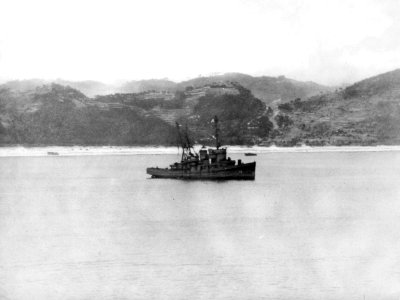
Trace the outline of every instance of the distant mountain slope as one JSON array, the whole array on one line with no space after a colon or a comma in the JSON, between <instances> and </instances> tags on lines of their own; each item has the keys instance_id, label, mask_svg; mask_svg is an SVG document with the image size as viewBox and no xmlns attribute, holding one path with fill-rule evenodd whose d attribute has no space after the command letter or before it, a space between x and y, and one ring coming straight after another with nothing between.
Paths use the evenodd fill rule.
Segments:
<instances>
[{"instance_id":1,"label":"distant mountain slope","mask_svg":"<svg viewBox=\"0 0 400 300\"><path fill-rule=\"evenodd\" d=\"M400 68L392 71L369 78L356 83L346 88L344 96L345 98L364 97L371 97L376 96L385 99L399 99L400 95Z\"/></svg>"},{"instance_id":2,"label":"distant mountain slope","mask_svg":"<svg viewBox=\"0 0 400 300\"><path fill-rule=\"evenodd\" d=\"M201 77L182 82L177 85L182 88L186 86L201 86L215 82L236 82L252 92L254 96L260 99L268 105L271 105L275 100L279 103L289 101L299 97L303 99L333 90L333 88L324 86L311 82L302 82L289 79L283 76L277 77L269 77L265 76L259 77L254 77L249 75L238 73L226 73L228 74L206 77Z\"/></svg>"},{"instance_id":3,"label":"distant mountain slope","mask_svg":"<svg viewBox=\"0 0 400 300\"><path fill-rule=\"evenodd\" d=\"M8 81L0 85L0 89L9 89L15 91L22 92L31 91L38 87L48 83L46 80L36 79L27 79L25 80L16 80Z\"/></svg>"},{"instance_id":4,"label":"distant mountain slope","mask_svg":"<svg viewBox=\"0 0 400 300\"><path fill-rule=\"evenodd\" d=\"M61 145L143 145L172 144L176 141L175 129L171 126L158 118L143 115L140 110L118 106L114 108L95 105L91 100L82 93L72 88L55 84L40 86L34 92L17 94L9 89L0 89L0 144Z\"/></svg>"},{"instance_id":5,"label":"distant mountain slope","mask_svg":"<svg viewBox=\"0 0 400 300\"><path fill-rule=\"evenodd\" d=\"M175 121L187 124L195 140L200 143L210 144L213 140L211 119L216 115L220 116L221 136L224 144L275 144L280 146L311 145L357 145L400 144L400 69L360 81L344 89L328 92L320 93L320 87L310 83L299 83L289 79L265 77L256 78L241 74L229 74L211 77L202 77L177 84L167 81L150 81L134 86L137 90L150 88L155 91L123 94L119 93L96 97L88 97L83 93L71 87L57 84L45 84L41 81L25 81L9 82L0 86L0 144L40 144L131 145L156 144L165 145L174 144L176 140ZM250 89L243 86L238 82L243 82L254 89L263 92L270 97L278 95L287 101L275 102L272 108L255 96ZM301 99L300 94L316 93L317 95ZM169 92L162 89L171 89Z\"/></svg>"},{"instance_id":6,"label":"distant mountain slope","mask_svg":"<svg viewBox=\"0 0 400 300\"><path fill-rule=\"evenodd\" d=\"M248 89L236 84L235 86L239 94L226 93L218 94L207 93L206 95L199 98L197 104L194 106L192 115L183 123L188 123L193 131L194 135L198 142L209 144L215 142L211 135L214 133L212 121L213 117L217 116L220 121L221 132L220 139L224 144L251 144L255 143L268 135L272 129L273 125L269 120L265 103L255 97Z\"/></svg>"},{"instance_id":7,"label":"distant mountain slope","mask_svg":"<svg viewBox=\"0 0 400 300\"><path fill-rule=\"evenodd\" d=\"M118 93L138 93L148 91L161 91L176 92L178 89L182 91L191 86L196 87L200 87L216 83L237 82L242 86L250 90L254 96L260 99L266 104L275 106L280 103L289 101L299 97L303 99L333 90L332 88L324 86L311 82L301 82L286 78L284 76L276 77L266 77L268 76L256 77L239 73L228 73L223 75L203 77L200 77L178 83L165 79L156 79L129 81L118 85L106 84L96 81L71 81L59 79L52 82L71 87L80 91L89 97L93 97L97 95L104 95ZM17 91L26 91L51 82L42 80L33 79L33 80L10 81L0 86L7 87Z\"/></svg>"},{"instance_id":8,"label":"distant mountain slope","mask_svg":"<svg viewBox=\"0 0 400 300\"><path fill-rule=\"evenodd\" d=\"M69 86L80 91L86 95L88 97L93 97L97 95L101 95L112 94L118 91L119 87L114 85L107 84L97 81L85 80L87 81L70 81L59 79L53 82L65 86Z\"/></svg>"},{"instance_id":9,"label":"distant mountain slope","mask_svg":"<svg viewBox=\"0 0 400 300\"><path fill-rule=\"evenodd\" d=\"M129 81L123 84L118 88L118 92L123 93L137 93L154 90L159 91L174 91L177 89L177 85L175 82L165 79L148 79L150 80Z\"/></svg>"},{"instance_id":10,"label":"distant mountain slope","mask_svg":"<svg viewBox=\"0 0 400 300\"><path fill-rule=\"evenodd\" d=\"M212 125L209 121L216 115L220 115L224 131L222 135L224 142L242 144L253 143L255 138L265 137L272 128L266 116L262 118L266 109L265 104L253 96L250 91L238 85L227 87L203 87L200 93L196 90L185 92L176 92L173 99L166 100L157 96L170 95L166 93L115 94L90 98L79 91L70 87L54 84L48 85L43 85L32 90L24 92L19 92L6 88L0 89L0 144L63 145L77 144L82 145L111 145L175 144L177 137L175 126L175 121L188 124L193 134L193 138L204 143L213 143L209 136L212 132ZM142 98L153 95L157 98ZM250 130L249 122L253 123Z\"/></svg>"},{"instance_id":11,"label":"distant mountain slope","mask_svg":"<svg viewBox=\"0 0 400 300\"><path fill-rule=\"evenodd\" d=\"M280 121L281 127L275 132L275 136L272 140L276 143L284 145L292 145L304 143L314 145L356 145L393 144L400 144L400 69L372 77L356 83L343 90L319 96L312 97L305 101L295 101L279 106L279 113L276 118Z\"/></svg>"},{"instance_id":12,"label":"distant mountain slope","mask_svg":"<svg viewBox=\"0 0 400 300\"><path fill-rule=\"evenodd\" d=\"M15 92L21 92L34 91L38 87L48 84L54 83L59 84L65 86L69 86L80 91L90 98L96 95L112 94L118 91L118 86L111 85L105 84L101 82L88 80L86 81L71 81L59 79L52 81L48 80L34 79L27 79L25 80L18 80L8 81L0 85L0 89L9 89Z\"/></svg>"}]
</instances>

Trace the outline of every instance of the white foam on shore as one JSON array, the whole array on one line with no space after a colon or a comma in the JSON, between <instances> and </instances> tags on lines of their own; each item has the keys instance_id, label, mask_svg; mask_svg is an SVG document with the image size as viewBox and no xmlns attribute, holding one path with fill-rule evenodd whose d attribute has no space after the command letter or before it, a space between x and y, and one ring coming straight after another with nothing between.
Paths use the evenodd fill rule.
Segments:
<instances>
[{"instance_id":1,"label":"white foam on shore","mask_svg":"<svg viewBox=\"0 0 400 300\"><path fill-rule=\"evenodd\" d=\"M111 146L104 146L96 147L92 146L88 147L79 146L63 147L59 146L41 147L30 147L16 146L14 147L0 147L0 157L27 156L52 156L56 155L63 156L101 155L141 155L178 154L179 152L178 147L133 147ZM388 151L400 151L400 146L343 146L339 147L335 146L315 147L306 146L296 147L278 147L274 146L268 147L254 146L250 147L238 146L229 146L229 153L245 153L249 152L258 154L265 153L277 153L281 152L285 153L308 152L365 152ZM200 150L201 146L195 146L196 150Z\"/></svg>"},{"instance_id":2,"label":"white foam on shore","mask_svg":"<svg viewBox=\"0 0 400 300\"><path fill-rule=\"evenodd\" d=\"M367 152L390 151L400 151L400 145L392 146L387 146L383 145L377 146L325 146L313 147L304 145L299 147L279 147L275 146L265 147L258 146L248 147L239 147L233 146L229 147L230 152L237 153L244 153L248 152L255 153L285 152L290 152L288 153L297 152L301 153L306 152Z\"/></svg>"},{"instance_id":3,"label":"white foam on shore","mask_svg":"<svg viewBox=\"0 0 400 300\"><path fill-rule=\"evenodd\" d=\"M71 156L94 155L129 155L152 154L173 154L178 153L178 149L175 147L131 147L109 146L79 146L63 147L59 146L41 147L28 147L18 146L16 147L6 147L0 148L0 157L13 156L53 156L57 155L62 156Z\"/></svg>"}]
</instances>

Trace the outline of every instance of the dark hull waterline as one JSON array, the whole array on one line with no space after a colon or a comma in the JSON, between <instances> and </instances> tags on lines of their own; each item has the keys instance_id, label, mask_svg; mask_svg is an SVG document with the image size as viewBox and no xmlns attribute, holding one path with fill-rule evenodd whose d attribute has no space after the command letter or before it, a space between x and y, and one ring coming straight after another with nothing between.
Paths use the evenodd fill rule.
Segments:
<instances>
[{"instance_id":1,"label":"dark hull waterline","mask_svg":"<svg viewBox=\"0 0 400 300\"><path fill-rule=\"evenodd\" d=\"M147 168L147 174L151 175L153 179L154 178L168 178L177 179L200 180L233 180L231 179L240 180L255 180L255 171L256 163L252 162L225 168L214 168L199 170L177 170L157 168Z\"/></svg>"},{"instance_id":2,"label":"dark hull waterline","mask_svg":"<svg viewBox=\"0 0 400 300\"><path fill-rule=\"evenodd\" d=\"M245 153L245 156L257 156L257 154L255 153Z\"/></svg>"}]
</instances>

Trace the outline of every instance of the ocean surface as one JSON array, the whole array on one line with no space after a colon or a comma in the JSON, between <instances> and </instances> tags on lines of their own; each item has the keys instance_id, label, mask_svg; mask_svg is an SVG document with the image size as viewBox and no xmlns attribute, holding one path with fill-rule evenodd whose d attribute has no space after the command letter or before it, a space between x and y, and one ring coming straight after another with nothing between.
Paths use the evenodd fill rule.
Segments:
<instances>
[{"instance_id":1,"label":"ocean surface","mask_svg":"<svg viewBox=\"0 0 400 300\"><path fill-rule=\"evenodd\" d=\"M165 167L180 158L173 150L136 151L124 149L117 151L98 151L92 155L91 149L76 149L56 148L60 155L46 155L47 148L35 149L14 148L0 150L0 300L39 299L294 299L400 299L400 151L394 147L386 151L365 151L336 149L325 151L263 151L255 149L259 156L244 157L245 149L235 151L231 158L257 162L256 180L216 182L151 179L145 172L146 167L154 166Z\"/></svg>"}]
</instances>

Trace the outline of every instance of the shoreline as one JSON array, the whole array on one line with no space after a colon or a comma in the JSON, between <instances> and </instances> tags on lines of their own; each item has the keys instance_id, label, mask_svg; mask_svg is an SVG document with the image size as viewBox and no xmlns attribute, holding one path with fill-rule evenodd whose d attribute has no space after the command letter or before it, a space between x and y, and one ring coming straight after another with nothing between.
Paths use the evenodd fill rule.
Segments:
<instances>
[{"instance_id":1,"label":"shoreline","mask_svg":"<svg viewBox=\"0 0 400 300\"><path fill-rule=\"evenodd\" d=\"M177 147L149 146L89 146L85 147L81 146L39 146L35 147L15 146L10 147L0 147L0 157L6 157L55 156L75 156L106 155L154 155L173 154L178 155L180 152ZM400 145L392 146L383 146L327 146L313 147L309 146L293 147L280 147L272 146L268 147L254 146L227 146L229 153L236 154L242 154L249 152L258 154L269 153L307 153L330 152L377 152L400 151ZM198 145L195 148L197 152L202 146Z\"/></svg>"}]
</instances>

